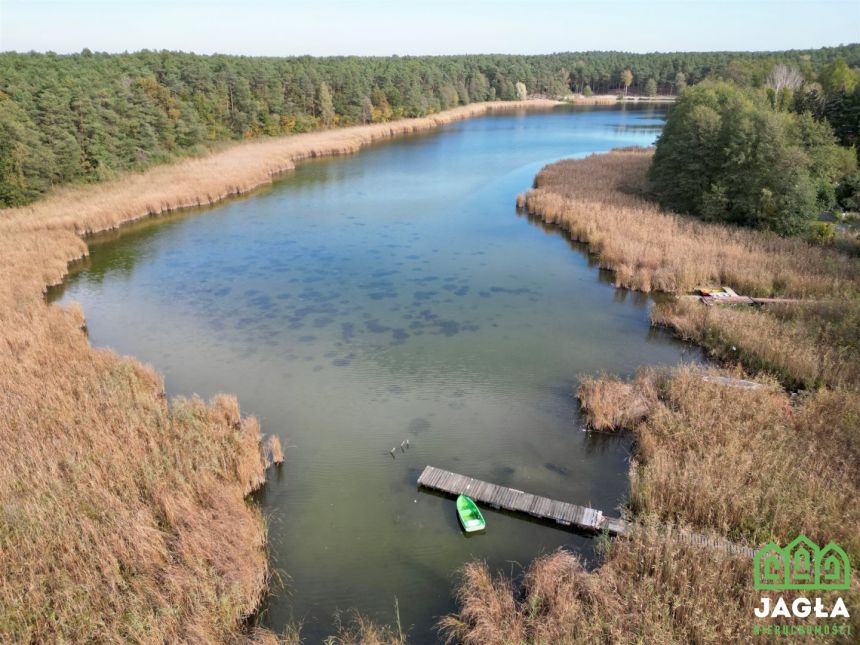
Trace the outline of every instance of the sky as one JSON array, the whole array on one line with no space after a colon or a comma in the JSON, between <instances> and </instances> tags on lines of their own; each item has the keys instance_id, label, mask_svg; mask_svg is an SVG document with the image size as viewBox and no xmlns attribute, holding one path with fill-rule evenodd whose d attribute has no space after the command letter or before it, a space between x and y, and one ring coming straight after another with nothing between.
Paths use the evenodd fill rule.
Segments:
<instances>
[{"instance_id":1,"label":"sky","mask_svg":"<svg viewBox=\"0 0 860 645\"><path fill-rule=\"evenodd\" d=\"M860 42L860 0L643 0L637 1L511 0L399 0L51 0L0 0L0 50L76 52L86 47L94 51L116 52L158 49L253 55L402 55L480 53L544 53L591 50L658 51L769 50L810 48Z\"/></svg>"}]
</instances>

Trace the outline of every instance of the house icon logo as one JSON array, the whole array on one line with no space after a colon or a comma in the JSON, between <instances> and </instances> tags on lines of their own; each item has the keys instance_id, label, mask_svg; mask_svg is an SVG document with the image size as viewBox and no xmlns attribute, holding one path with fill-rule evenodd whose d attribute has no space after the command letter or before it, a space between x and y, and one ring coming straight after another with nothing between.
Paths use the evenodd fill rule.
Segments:
<instances>
[{"instance_id":1,"label":"house icon logo","mask_svg":"<svg viewBox=\"0 0 860 645\"><path fill-rule=\"evenodd\" d=\"M754 556L754 588L760 590L804 590L808 589L829 590L844 590L850 588L850 563L844 550L832 542L821 548L802 534L782 549L772 541L757 551Z\"/></svg>"}]
</instances>

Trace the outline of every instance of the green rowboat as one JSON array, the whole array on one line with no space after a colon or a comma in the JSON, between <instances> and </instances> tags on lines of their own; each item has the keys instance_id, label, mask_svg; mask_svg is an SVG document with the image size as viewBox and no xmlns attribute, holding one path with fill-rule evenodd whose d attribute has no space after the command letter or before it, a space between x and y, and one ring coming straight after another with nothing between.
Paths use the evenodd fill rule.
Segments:
<instances>
[{"instance_id":1,"label":"green rowboat","mask_svg":"<svg viewBox=\"0 0 860 645\"><path fill-rule=\"evenodd\" d=\"M456 499L457 510L460 522L465 532L470 533L480 531L485 529L486 525L485 521L480 511L474 501L467 496L461 495Z\"/></svg>"}]
</instances>

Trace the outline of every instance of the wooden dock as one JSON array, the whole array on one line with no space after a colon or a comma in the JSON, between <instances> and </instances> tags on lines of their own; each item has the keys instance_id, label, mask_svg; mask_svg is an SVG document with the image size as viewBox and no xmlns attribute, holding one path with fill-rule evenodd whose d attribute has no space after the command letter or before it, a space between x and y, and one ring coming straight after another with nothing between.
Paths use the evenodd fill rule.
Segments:
<instances>
[{"instance_id":1,"label":"wooden dock","mask_svg":"<svg viewBox=\"0 0 860 645\"><path fill-rule=\"evenodd\" d=\"M523 492L519 490L498 485L433 467L427 465L418 480L418 485L453 495L466 495L478 502L500 509L516 512L526 513L534 517L554 521L560 524L586 530L597 531L607 530L616 533L626 530L626 522L620 518L607 518L598 510Z\"/></svg>"},{"instance_id":2,"label":"wooden dock","mask_svg":"<svg viewBox=\"0 0 860 645\"><path fill-rule=\"evenodd\" d=\"M716 298L714 297L700 296L701 302L708 306L721 305L746 304L751 305L783 304L799 304L809 302L800 299L784 298L775 298L753 297L737 295L733 296Z\"/></svg>"},{"instance_id":3,"label":"wooden dock","mask_svg":"<svg viewBox=\"0 0 860 645\"><path fill-rule=\"evenodd\" d=\"M699 301L707 306L744 304L749 305L786 304L802 304L811 302L811 301L792 298L776 298L754 297L746 296L738 294L729 287L722 287L720 291L679 296L684 299Z\"/></svg>"},{"instance_id":4,"label":"wooden dock","mask_svg":"<svg viewBox=\"0 0 860 645\"><path fill-rule=\"evenodd\" d=\"M430 466L426 466L418 479L418 485L452 495L466 495L477 502L508 511L525 513L541 519L554 521L562 525L593 532L606 532L612 535L625 536L632 533L636 525L620 517L607 517L599 510L531 494L515 489L498 485ZM752 548L731 542L717 536L710 536L675 528L660 528L660 533L666 540L675 540L702 547L724 551L731 554L752 559L755 552Z\"/></svg>"}]
</instances>

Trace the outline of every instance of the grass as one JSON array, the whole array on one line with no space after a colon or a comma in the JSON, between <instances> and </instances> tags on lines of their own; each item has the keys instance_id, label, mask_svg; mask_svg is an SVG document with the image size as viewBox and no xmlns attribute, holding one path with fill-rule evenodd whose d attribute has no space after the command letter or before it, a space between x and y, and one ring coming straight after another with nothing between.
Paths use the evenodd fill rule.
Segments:
<instances>
[{"instance_id":1,"label":"grass","mask_svg":"<svg viewBox=\"0 0 860 645\"><path fill-rule=\"evenodd\" d=\"M791 388L814 388L821 385L857 387L860 383L860 301L857 295L846 294L845 299L799 306L775 305L760 309L745 307L702 307L699 303L680 300L661 304L652 311L652 321L656 324L670 327L683 338L707 347L714 356L726 361L738 361L751 368L769 373Z\"/></svg>"},{"instance_id":2,"label":"grass","mask_svg":"<svg viewBox=\"0 0 860 645\"><path fill-rule=\"evenodd\" d=\"M62 274L68 249L86 249L85 244L70 231L57 230L15 235L4 240L12 245L0 260L0 409L0 496L3 516L0 531L0 642L179 641L223 641L243 633L241 620L254 611L268 581L264 523L258 511L245 501L246 494L265 481L259 427L254 419L241 417L236 399L221 395L207 404L197 399L166 400L162 380L149 368L108 351L91 349L83 329L84 317L80 307L46 306L42 297L43 286ZM275 442L266 444L272 456L281 451Z\"/></svg>"},{"instance_id":3,"label":"grass","mask_svg":"<svg viewBox=\"0 0 860 645\"><path fill-rule=\"evenodd\" d=\"M0 530L0 579L7 582L0 589L0 640L6 642L223 640L238 632L238 620L252 612L267 584L264 525L258 511L246 503L245 495L264 480L257 421L240 417L235 399L219 395L208 405L197 399L164 400L163 385L152 370L107 352L91 350L70 315L59 310L50 312L36 329L27 330L28 347L17 347L15 364L4 362L0 376L4 395L0 408L0 496L3 500L3 521Z\"/></svg>"},{"instance_id":4,"label":"grass","mask_svg":"<svg viewBox=\"0 0 860 645\"><path fill-rule=\"evenodd\" d=\"M249 632L243 620L255 611L268 582L264 519L245 496L265 481L265 465L283 458L277 439L262 442L257 421L241 417L237 400L221 394L208 403L195 398L166 401L163 383L151 368L88 345L81 308L46 305L43 295L47 286L61 282L71 261L88 253L82 235L117 227L126 222L192 205L205 204L258 187L303 158L352 152L371 141L426 129L493 110L520 107L522 103L473 105L425 118L239 144L208 156L154 169L95 186L61 189L31 206L0 211L0 440L0 581L0 642L277 642L298 642L295 628L280 636L258 629ZM385 642L388 632L379 627L377 642Z\"/></svg>"},{"instance_id":5,"label":"grass","mask_svg":"<svg viewBox=\"0 0 860 645\"><path fill-rule=\"evenodd\" d=\"M394 607L394 626L381 625L366 617L354 610L348 612L346 616L337 615L334 622L335 634L326 638L325 645L403 645L407 642L400 622L399 603L395 596Z\"/></svg>"},{"instance_id":6,"label":"grass","mask_svg":"<svg viewBox=\"0 0 860 645\"><path fill-rule=\"evenodd\" d=\"M714 356L731 363L740 362L752 369L766 371L790 387L853 386L860 384L860 260L840 251L753 230L707 223L665 211L646 199L647 189L645 174L651 158L650 150L632 149L556 163L542 169L525 201L530 214L567 230L575 239L587 243L601 267L615 271L616 286L646 291L655 290L678 294L690 293L695 287L725 285L747 295L805 298L811 302L800 305L769 305L760 309L743 306L703 308L698 303L671 299L658 305L652 313L653 323L673 328L681 337L707 347Z\"/></svg>"},{"instance_id":7,"label":"grass","mask_svg":"<svg viewBox=\"0 0 860 645\"><path fill-rule=\"evenodd\" d=\"M631 429L648 416L654 404L655 394L651 385L652 380L647 372L641 372L634 383L627 383L622 380L605 376L598 378L587 376L580 379L578 390L578 396L581 402L587 426L591 429L601 431L624 429Z\"/></svg>"},{"instance_id":8,"label":"grass","mask_svg":"<svg viewBox=\"0 0 860 645\"><path fill-rule=\"evenodd\" d=\"M849 390L812 392L795 399L776 385L750 391L703 381L699 368L678 369L658 381L659 403L634 432L637 448L635 465L631 472L631 508L638 515L654 515L663 521L713 530L734 539L758 545L773 539L785 544L801 532L822 544L833 539L855 557L860 560L860 507L856 503L860 488L856 475L860 462L855 459L860 440L856 424L860 417L860 395Z\"/></svg>"},{"instance_id":9,"label":"grass","mask_svg":"<svg viewBox=\"0 0 860 645\"><path fill-rule=\"evenodd\" d=\"M597 569L589 573L574 555L562 551L534 560L520 580L493 575L482 562L466 565L458 587L459 612L441 620L440 628L451 642L478 643L618 642L703 643L743 642L752 639L753 608L764 593L753 589L752 563L717 551L664 538L668 527L683 527L757 547L772 539L784 545L802 532L821 545L832 540L841 545L854 563L860 561L860 344L860 264L847 254L768 234L705 223L662 211L646 200L645 175L651 152L634 149L558 163L543 169L525 200L529 213L569 231L573 238L586 243L602 267L615 271L616 286L681 294L701 285L726 285L749 295L780 295L810 299L802 305L707 307L696 301L672 298L654 308L652 320L707 348L730 369L687 367L660 370L642 368L630 382L609 376L582 377L578 393L588 426L603 431L632 430L636 452L631 462L629 516L639 527L632 537L613 540ZM764 387L743 390L703 379L707 374L755 379ZM850 608L860 605L860 582L854 576L850 591L840 593ZM850 621L855 634L860 623L854 610Z\"/></svg>"}]
</instances>

